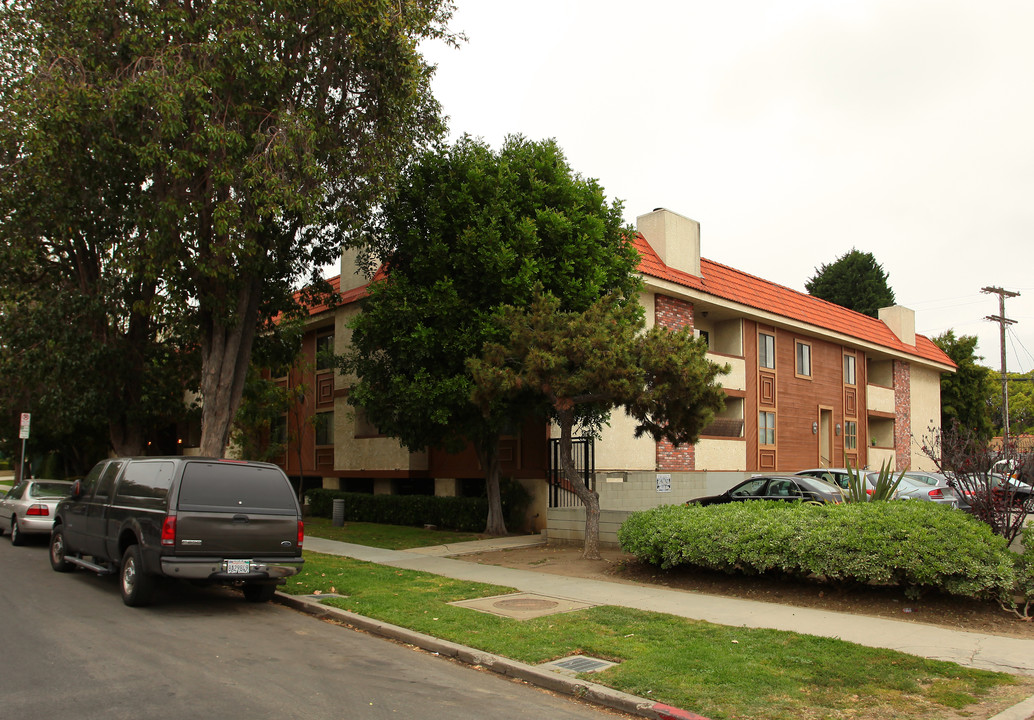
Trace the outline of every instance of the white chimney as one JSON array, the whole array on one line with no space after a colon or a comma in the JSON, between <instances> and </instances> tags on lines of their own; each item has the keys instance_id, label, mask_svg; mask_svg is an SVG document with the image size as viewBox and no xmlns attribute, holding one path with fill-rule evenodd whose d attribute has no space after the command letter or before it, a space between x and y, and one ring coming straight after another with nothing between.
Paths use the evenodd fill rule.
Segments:
<instances>
[{"instance_id":1,"label":"white chimney","mask_svg":"<svg viewBox=\"0 0 1034 720\"><path fill-rule=\"evenodd\" d=\"M369 281L364 274L358 268L356 263L358 254L358 250L351 247L347 247L342 250L340 265L340 290L342 293L367 285Z\"/></svg>"},{"instance_id":2,"label":"white chimney","mask_svg":"<svg viewBox=\"0 0 1034 720\"><path fill-rule=\"evenodd\" d=\"M915 312L907 307L894 305L896 306L879 308L878 316L904 344L915 347Z\"/></svg>"},{"instance_id":3,"label":"white chimney","mask_svg":"<svg viewBox=\"0 0 1034 720\"><path fill-rule=\"evenodd\" d=\"M658 208L653 212L637 217L637 228L665 264L670 268L682 271L700 277L700 227L698 222L662 208Z\"/></svg>"}]
</instances>

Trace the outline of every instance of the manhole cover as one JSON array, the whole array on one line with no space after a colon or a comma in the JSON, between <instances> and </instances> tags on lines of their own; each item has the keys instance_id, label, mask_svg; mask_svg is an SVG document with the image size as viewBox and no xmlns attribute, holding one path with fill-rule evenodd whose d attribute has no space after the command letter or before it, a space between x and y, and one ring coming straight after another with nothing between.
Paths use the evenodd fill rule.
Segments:
<instances>
[{"instance_id":1,"label":"manhole cover","mask_svg":"<svg viewBox=\"0 0 1034 720\"><path fill-rule=\"evenodd\" d=\"M551 610L559 606L558 602L550 600L533 598L515 598L500 600L492 604L494 607L505 610L542 611Z\"/></svg>"},{"instance_id":2,"label":"manhole cover","mask_svg":"<svg viewBox=\"0 0 1034 720\"><path fill-rule=\"evenodd\" d=\"M520 620L525 620L561 612L568 612L592 607L592 604L553 596L546 596L533 593L522 592L505 595L458 601L449 604Z\"/></svg>"}]
</instances>

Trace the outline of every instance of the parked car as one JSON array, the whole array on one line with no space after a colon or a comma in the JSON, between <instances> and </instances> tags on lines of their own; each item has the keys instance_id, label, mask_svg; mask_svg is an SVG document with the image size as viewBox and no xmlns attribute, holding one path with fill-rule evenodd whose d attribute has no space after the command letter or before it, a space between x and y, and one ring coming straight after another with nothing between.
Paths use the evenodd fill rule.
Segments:
<instances>
[{"instance_id":1,"label":"parked car","mask_svg":"<svg viewBox=\"0 0 1034 720\"><path fill-rule=\"evenodd\" d=\"M972 498L974 488L980 488L984 482L989 483L992 492L1005 502L1010 502L1014 505L1019 506L1026 505L1029 509L1034 488L1015 474L1010 475L991 472L969 477L964 476L962 481L966 485L959 483L959 488L956 492L960 500L960 507L964 507L962 503L969 505Z\"/></svg>"},{"instance_id":2,"label":"parked car","mask_svg":"<svg viewBox=\"0 0 1034 720\"><path fill-rule=\"evenodd\" d=\"M0 501L0 533L9 532L11 544L18 546L24 544L26 534L50 534L55 510L59 501L69 494L73 482L41 479L23 481L8 491Z\"/></svg>"},{"instance_id":3,"label":"parked car","mask_svg":"<svg viewBox=\"0 0 1034 720\"><path fill-rule=\"evenodd\" d=\"M685 503L705 506L739 501L756 500L799 501L813 503L842 503L844 499L842 491L835 485L820 479L802 476L780 476L755 476L736 485L720 495L699 498Z\"/></svg>"},{"instance_id":4,"label":"parked car","mask_svg":"<svg viewBox=\"0 0 1034 720\"><path fill-rule=\"evenodd\" d=\"M303 525L301 512L293 488L282 470L273 464L190 457L108 459L98 463L57 507L49 546L52 569L65 573L80 567L101 574L119 574L122 599L130 607L149 603L160 577L239 587L249 602L269 601L285 578L296 574L302 566Z\"/></svg>"},{"instance_id":5,"label":"parked car","mask_svg":"<svg viewBox=\"0 0 1034 720\"><path fill-rule=\"evenodd\" d=\"M937 503L964 509L969 508L969 504L959 498L959 493L952 489L946 477L942 473L909 470L905 472L897 494L898 499L912 499ZM873 474L878 478L878 473Z\"/></svg>"},{"instance_id":6,"label":"parked car","mask_svg":"<svg viewBox=\"0 0 1034 720\"><path fill-rule=\"evenodd\" d=\"M849 490L850 470L843 468L815 468L799 471L795 475L814 477L836 485L845 491ZM874 481L869 480L867 471L860 469L862 476L866 479L868 487L869 494L872 494L875 485Z\"/></svg>"}]
</instances>

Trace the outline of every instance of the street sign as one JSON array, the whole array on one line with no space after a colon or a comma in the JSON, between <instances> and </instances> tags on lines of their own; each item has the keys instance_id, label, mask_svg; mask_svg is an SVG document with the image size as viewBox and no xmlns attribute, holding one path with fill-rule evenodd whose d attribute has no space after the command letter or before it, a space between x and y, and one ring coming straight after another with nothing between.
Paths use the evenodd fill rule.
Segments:
<instances>
[{"instance_id":1,"label":"street sign","mask_svg":"<svg viewBox=\"0 0 1034 720\"><path fill-rule=\"evenodd\" d=\"M25 440L29 438L30 434L30 425L31 413L21 413L20 422L19 439Z\"/></svg>"}]
</instances>

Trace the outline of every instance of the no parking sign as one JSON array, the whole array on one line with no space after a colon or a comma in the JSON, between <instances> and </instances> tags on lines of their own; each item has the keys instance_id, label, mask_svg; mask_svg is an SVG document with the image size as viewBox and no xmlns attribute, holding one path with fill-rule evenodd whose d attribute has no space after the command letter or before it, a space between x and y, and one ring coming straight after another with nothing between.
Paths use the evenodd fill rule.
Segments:
<instances>
[{"instance_id":1,"label":"no parking sign","mask_svg":"<svg viewBox=\"0 0 1034 720\"><path fill-rule=\"evenodd\" d=\"M28 439L30 435L30 427L31 413L21 413L20 418L20 422L19 439Z\"/></svg>"}]
</instances>

